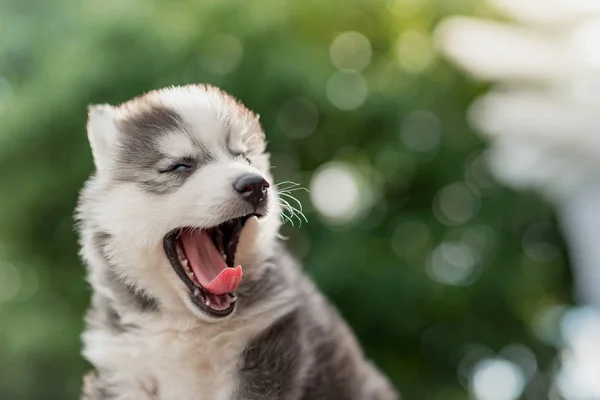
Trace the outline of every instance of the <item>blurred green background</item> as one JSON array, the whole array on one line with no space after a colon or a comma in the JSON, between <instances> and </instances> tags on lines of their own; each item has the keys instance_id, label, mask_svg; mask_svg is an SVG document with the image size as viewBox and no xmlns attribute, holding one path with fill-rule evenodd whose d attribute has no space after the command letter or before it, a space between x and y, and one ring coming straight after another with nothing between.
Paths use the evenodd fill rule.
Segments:
<instances>
[{"instance_id":1,"label":"blurred green background","mask_svg":"<svg viewBox=\"0 0 600 400\"><path fill-rule=\"evenodd\" d=\"M432 36L436 23L450 14L495 16L476 0L256 0L153 1L149 0L0 0L0 399L76 399L86 365L79 353L83 314L91 296L78 255L72 217L79 189L93 169L85 132L88 103L119 103L153 88L199 82L218 85L259 113L268 137L276 179L299 182L311 192L297 191L309 223L284 226L290 247L349 322L372 359L391 377L406 399L467 400L471 377L478 360L500 358L511 362L528 382L524 397L544 400L555 353L552 310L571 301L571 280L566 253L550 208L536 197L508 191L493 181L484 165L484 144L466 123L466 106L487 88L464 77L438 55Z\"/></svg>"}]
</instances>

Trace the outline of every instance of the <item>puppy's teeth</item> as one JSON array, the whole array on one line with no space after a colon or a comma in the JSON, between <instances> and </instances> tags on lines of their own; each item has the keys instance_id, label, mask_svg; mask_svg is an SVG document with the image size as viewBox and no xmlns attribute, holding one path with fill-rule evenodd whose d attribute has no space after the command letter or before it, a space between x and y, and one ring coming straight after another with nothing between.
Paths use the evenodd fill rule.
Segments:
<instances>
[{"instance_id":1,"label":"puppy's teeth","mask_svg":"<svg viewBox=\"0 0 600 400\"><path fill-rule=\"evenodd\" d=\"M210 307L211 303L209 299L207 299L205 303L206 305L206 306Z\"/></svg>"},{"instance_id":2,"label":"puppy's teeth","mask_svg":"<svg viewBox=\"0 0 600 400\"><path fill-rule=\"evenodd\" d=\"M199 296L200 294L200 290L197 288L195 288L194 291L194 296Z\"/></svg>"}]
</instances>

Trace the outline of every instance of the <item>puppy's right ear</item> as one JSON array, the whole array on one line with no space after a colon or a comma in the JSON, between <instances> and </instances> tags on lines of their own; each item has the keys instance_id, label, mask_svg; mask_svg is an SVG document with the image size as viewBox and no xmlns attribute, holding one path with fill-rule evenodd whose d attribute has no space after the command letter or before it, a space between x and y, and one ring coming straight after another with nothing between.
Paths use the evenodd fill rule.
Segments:
<instances>
[{"instance_id":1,"label":"puppy's right ear","mask_svg":"<svg viewBox=\"0 0 600 400\"><path fill-rule=\"evenodd\" d=\"M109 105L105 104L103 105L90 105L88 108L88 115L87 132L94 159L96 170L100 171L107 168L114 159L115 150L117 146L118 134L118 130L115 123L116 109Z\"/></svg>"}]
</instances>

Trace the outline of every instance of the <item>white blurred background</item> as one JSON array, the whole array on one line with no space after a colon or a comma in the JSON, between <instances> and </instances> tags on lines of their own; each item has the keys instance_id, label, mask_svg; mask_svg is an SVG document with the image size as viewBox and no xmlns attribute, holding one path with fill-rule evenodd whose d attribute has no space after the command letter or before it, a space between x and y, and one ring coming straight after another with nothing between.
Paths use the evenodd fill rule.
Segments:
<instances>
[{"instance_id":1,"label":"white blurred background","mask_svg":"<svg viewBox=\"0 0 600 400\"><path fill-rule=\"evenodd\" d=\"M469 122L490 144L485 156L495 176L504 183L518 190L539 192L555 205L568 246L572 263L578 307L556 311L554 318L560 318L561 350L550 395L553 399L583 400L600 399L600 0L488 0L489 4L507 20L503 22L459 16L447 18L438 25L436 32L437 43L442 52L454 63L475 79L491 83L491 89L472 104L469 110ZM520 398L526 377L508 361L488 359L477 365L472 380L474 395L481 400L507 400Z\"/></svg>"}]
</instances>

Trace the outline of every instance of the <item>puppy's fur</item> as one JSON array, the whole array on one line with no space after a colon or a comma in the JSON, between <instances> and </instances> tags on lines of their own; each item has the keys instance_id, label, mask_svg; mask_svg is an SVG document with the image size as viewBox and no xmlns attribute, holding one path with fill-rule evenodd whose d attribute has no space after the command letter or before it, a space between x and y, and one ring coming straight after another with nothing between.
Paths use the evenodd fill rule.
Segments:
<instances>
[{"instance_id":1,"label":"puppy's fur","mask_svg":"<svg viewBox=\"0 0 600 400\"><path fill-rule=\"evenodd\" d=\"M85 376L82 398L90 400L123 399L133 400L326 399L392 400L398 397L386 379L365 359L353 335L335 310L304 275L277 240L280 208L276 188L271 184L263 218L249 218L242 232L235 259L243 267L244 277L236 292L237 300L234 312L226 318L212 318L190 301L189 289L177 275L165 254L163 239L169 232L182 226L206 229L228 220L252 213L252 206L241 198L232 187L235 178L248 173L259 174L271 182L263 132L256 116L233 98L215 88L207 86L188 86L154 91L116 107L105 105L89 107L88 129L96 170L81 193L77 216L83 257L88 267L88 279L93 289L92 305L86 318L83 355L96 368ZM183 158L193 163L193 171L183 174L160 173L172 162Z\"/></svg>"}]
</instances>

